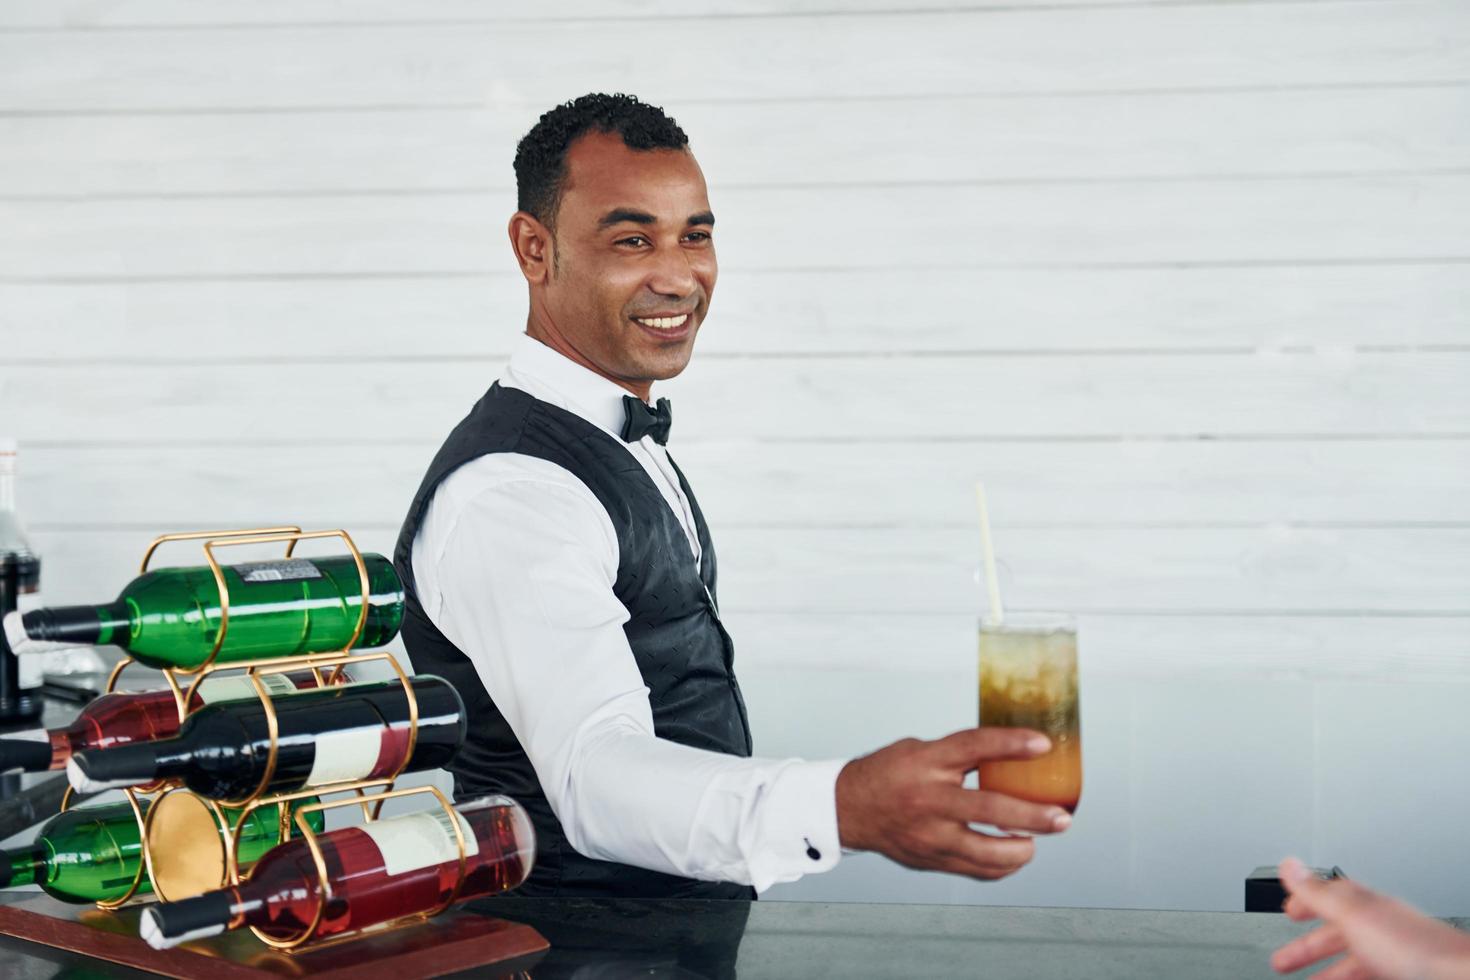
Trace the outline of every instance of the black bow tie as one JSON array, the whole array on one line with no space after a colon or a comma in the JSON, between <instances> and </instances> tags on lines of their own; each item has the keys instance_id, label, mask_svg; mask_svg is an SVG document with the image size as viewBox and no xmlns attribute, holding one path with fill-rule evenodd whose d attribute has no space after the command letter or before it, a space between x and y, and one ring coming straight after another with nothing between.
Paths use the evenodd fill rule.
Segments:
<instances>
[{"instance_id":1,"label":"black bow tie","mask_svg":"<svg viewBox=\"0 0 1470 980\"><path fill-rule=\"evenodd\" d=\"M624 395L625 421L621 435L626 442L634 442L649 434L659 445L667 445L671 424L671 407L667 398L659 398L654 408L650 408L643 400L631 395Z\"/></svg>"}]
</instances>

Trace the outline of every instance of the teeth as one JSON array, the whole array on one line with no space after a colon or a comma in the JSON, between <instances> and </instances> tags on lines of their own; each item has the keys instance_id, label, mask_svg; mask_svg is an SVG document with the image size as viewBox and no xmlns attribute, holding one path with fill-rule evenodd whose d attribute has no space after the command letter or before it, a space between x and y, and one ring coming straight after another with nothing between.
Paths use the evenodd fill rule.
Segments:
<instances>
[{"instance_id":1,"label":"teeth","mask_svg":"<svg viewBox=\"0 0 1470 980\"><path fill-rule=\"evenodd\" d=\"M646 318L636 317L637 322L658 329L673 329L683 325L688 320L688 313L674 317Z\"/></svg>"}]
</instances>

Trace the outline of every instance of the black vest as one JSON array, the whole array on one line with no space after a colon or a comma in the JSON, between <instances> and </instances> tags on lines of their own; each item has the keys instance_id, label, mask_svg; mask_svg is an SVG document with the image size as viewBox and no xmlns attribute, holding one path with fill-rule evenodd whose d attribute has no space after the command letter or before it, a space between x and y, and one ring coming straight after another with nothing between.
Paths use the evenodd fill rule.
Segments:
<instances>
[{"instance_id":1,"label":"black vest","mask_svg":"<svg viewBox=\"0 0 1470 980\"><path fill-rule=\"evenodd\" d=\"M482 455L513 451L559 464L584 483L604 506L616 531L620 557L614 592L630 613L625 632L650 697L656 736L682 744L743 757L752 751L745 706L732 668L733 644L720 622L715 602L716 562L707 527L682 472L678 476L694 515L703 559L696 569L685 532L656 485L623 444L581 418L526 393L495 384L454 430L432 461L406 517L393 557L406 591L406 608L402 634L415 671L444 677L459 690L468 711L468 739L450 767L458 801L501 792L525 806L537 829L537 864L521 895L712 898L750 898L748 887L694 880L586 857L573 849L551 809L530 761L468 659L431 623L417 597L411 559L413 541L436 488L455 469ZM515 655L536 656L533 649Z\"/></svg>"}]
</instances>

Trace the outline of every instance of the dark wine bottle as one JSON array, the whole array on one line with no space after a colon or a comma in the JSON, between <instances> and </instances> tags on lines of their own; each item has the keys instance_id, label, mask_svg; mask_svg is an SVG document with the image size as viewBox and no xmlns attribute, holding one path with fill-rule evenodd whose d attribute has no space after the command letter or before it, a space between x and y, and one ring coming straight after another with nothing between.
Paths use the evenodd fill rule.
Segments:
<instances>
[{"instance_id":1,"label":"dark wine bottle","mask_svg":"<svg viewBox=\"0 0 1470 980\"><path fill-rule=\"evenodd\" d=\"M63 770L73 753L171 737L177 734L181 725L174 695L167 690L145 692L105 694L88 703L70 725L55 729L38 729L9 733L0 738L0 772ZM206 704L229 700L249 700L259 698L247 676L237 674L225 676L211 675L200 682L191 701L191 711ZM286 673L263 673L258 676L273 698L317 687L315 675L309 671ZM351 682L351 676L344 670L344 681Z\"/></svg>"},{"instance_id":2,"label":"dark wine bottle","mask_svg":"<svg viewBox=\"0 0 1470 980\"><path fill-rule=\"evenodd\" d=\"M395 680L307 690L272 703L278 724L277 750L268 782L262 787L271 759L267 709L259 700L227 701L208 705L187 717L173 738L76 753L67 764L68 779L79 793L177 779L197 794L215 800L245 800L257 791L289 792L343 781L386 778L399 771L420 771L446 766L462 744L467 726L461 697L447 681L431 675L419 675L409 680L417 702L417 734L410 757L410 702L402 682Z\"/></svg>"},{"instance_id":3,"label":"dark wine bottle","mask_svg":"<svg viewBox=\"0 0 1470 980\"><path fill-rule=\"evenodd\" d=\"M106 605L53 607L9 614L4 619L4 633L17 656L43 652L59 645L117 645L147 667L194 669L208 661L222 624L220 593L211 568L202 566L158 569L144 573L126 586L117 600ZM361 581L355 560L349 555L253 562L221 567L229 593L228 627L214 662L225 663L264 657L301 655L344 648L356 625L362 605ZM356 647L376 647L387 643L397 634L403 615L403 588L390 562L378 554L363 554L369 581L368 614Z\"/></svg>"},{"instance_id":4,"label":"dark wine bottle","mask_svg":"<svg viewBox=\"0 0 1470 980\"><path fill-rule=\"evenodd\" d=\"M332 831L316 836L326 864L331 895L313 937L323 939L387 922L397 917L432 911L449 899L460 876L458 843L447 813L435 809ZM275 939L287 941L301 936L314 919L324 888L307 844L295 837L262 855L246 882L199 896L143 909L139 933L153 948L160 949L250 925ZM465 843L465 877L456 899L462 901L516 888L528 877L534 860L536 837L523 807L504 796L490 796L455 807Z\"/></svg>"},{"instance_id":5,"label":"dark wine bottle","mask_svg":"<svg viewBox=\"0 0 1470 980\"><path fill-rule=\"evenodd\" d=\"M37 883L45 892L62 901L80 903L115 901L127 895L144 864L140 827L131 806L127 802L75 808L52 817L40 830L32 845L11 850L0 850L0 888ZM279 842L278 803L253 810L243 827L239 826L240 810L224 809L226 820L240 835L238 855L242 867L246 867ZM152 890L145 867L136 894L147 895ZM319 831L325 824L319 811L307 814L308 823ZM308 797L291 805L296 809L314 801ZM139 800L142 811L146 816L149 799Z\"/></svg>"}]
</instances>

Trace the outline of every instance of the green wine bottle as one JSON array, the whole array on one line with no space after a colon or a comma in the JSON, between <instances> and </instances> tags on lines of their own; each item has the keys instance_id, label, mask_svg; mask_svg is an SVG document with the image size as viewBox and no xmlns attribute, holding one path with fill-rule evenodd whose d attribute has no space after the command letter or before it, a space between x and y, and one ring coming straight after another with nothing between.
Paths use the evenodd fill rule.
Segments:
<instances>
[{"instance_id":1,"label":"green wine bottle","mask_svg":"<svg viewBox=\"0 0 1470 980\"><path fill-rule=\"evenodd\" d=\"M128 651L134 659L150 667L194 669L206 663L218 637L221 624L220 592L209 566L158 569L144 573L126 586L117 600L106 605L50 607L5 616L5 636L17 655L50 650L57 645L116 645ZM345 646L356 624L362 604L362 589L355 560L349 555L318 558L295 558L221 566L230 598L224 642L216 657L217 663L331 651ZM367 618L355 646L376 648L395 637L403 617L403 588L390 562L378 554L363 554L370 584Z\"/></svg>"},{"instance_id":2,"label":"green wine bottle","mask_svg":"<svg viewBox=\"0 0 1470 980\"><path fill-rule=\"evenodd\" d=\"M0 850L0 888L34 883L58 900L79 904L115 901L127 895L144 862L139 824L130 805L125 803L80 807L59 814L43 825L32 845L11 850ZM279 842L278 807L282 804L272 804L253 810L244 826L240 828L239 861L243 869ZM145 867L135 895L148 895L153 891ZM323 815L318 810L306 818L315 831L323 830ZM223 809L228 823L237 826L241 810ZM139 799L140 808L146 816L149 800ZM316 801L304 799L292 805L293 809Z\"/></svg>"}]
</instances>

